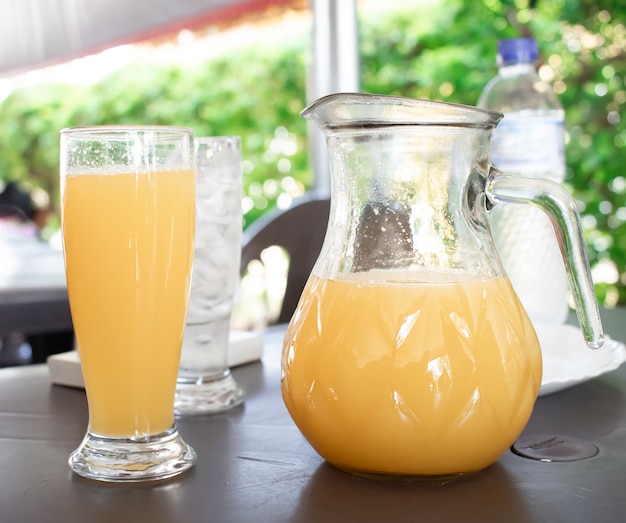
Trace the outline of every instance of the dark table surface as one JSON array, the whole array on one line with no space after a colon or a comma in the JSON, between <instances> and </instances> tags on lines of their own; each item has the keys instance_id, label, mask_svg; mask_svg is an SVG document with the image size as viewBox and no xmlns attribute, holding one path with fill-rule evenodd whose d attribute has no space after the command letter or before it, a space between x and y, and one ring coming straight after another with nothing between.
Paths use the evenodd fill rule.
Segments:
<instances>
[{"instance_id":1,"label":"dark table surface","mask_svg":"<svg viewBox=\"0 0 626 523\"><path fill-rule=\"evenodd\" d=\"M32 351L30 362L35 363L44 363L49 355L73 349L74 336L72 319L70 311L68 295L66 287L52 287L30 288L12 290L0 287L0 342L7 342L9 333L19 333L30 346ZM4 366L5 358L0 356L0 367Z\"/></svg>"},{"instance_id":2,"label":"dark table surface","mask_svg":"<svg viewBox=\"0 0 626 523\"><path fill-rule=\"evenodd\" d=\"M8 343L15 333L19 333L32 348L32 363L44 363L48 355L72 349L73 344L73 326L70 311L62 252L52 247L47 243L27 236L2 234L0 227L0 342ZM0 350L0 366L15 364L5 349L4 354Z\"/></svg>"},{"instance_id":3,"label":"dark table surface","mask_svg":"<svg viewBox=\"0 0 626 523\"><path fill-rule=\"evenodd\" d=\"M600 452L594 457L579 461L547 463L524 458L508 451L493 467L460 481L441 485L369 480L344 473L325 463L305 441L290 418L281 400L279 352L284 329L269 329L265 336L265 353L262 361L235 368L234 375L247 391L245 406L211 417L177 420L180 433L198 451L199 463L189 472L171 480L154 484L108 484L90 481L71 474L67 464L68 455L78 444L86 431L88 413L84 391L51 384L46 365L0 369L0 522L182 522L353 522L477 521L486 522L622 522L626 518L626 366L570 388L539 398L524 435L543 434L577 437L595 444ZM626 341L626 310L603 311L605 331L617 340Z\"/></svg>"}]
</instances>

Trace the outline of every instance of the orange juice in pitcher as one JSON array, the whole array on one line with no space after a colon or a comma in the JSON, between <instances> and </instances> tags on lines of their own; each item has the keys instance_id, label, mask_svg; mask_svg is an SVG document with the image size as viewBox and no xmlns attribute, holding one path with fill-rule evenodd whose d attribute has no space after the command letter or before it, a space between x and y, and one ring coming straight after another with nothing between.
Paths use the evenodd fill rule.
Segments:
<instances>
[{"instance_id":1,"label":"orange juice in pitcher","mask_svg":"<svg viewBox=\"0 0 626 523\"><path fill-rule=\"evenodd\" d=\"M489 210L499 204L534 204L550 214L562 244L584 335L592 348L602 345L602 330L581 235L579 218L572 200L557 183L508 176L494 169L489 157L490 135L502 115L466 106L367 94L334 94L316 101L302 113L326 133L331 169L331 210L324 245L286 332L282 355L282 395L287 408L298 428L323 458L340 469L375 477L446 478L462 476L490 466L513 444L528 422L541 384L541 350L533 326L503 270L489 230Z\"/></svg>"},{"instance_id":2,"label":"orange juice in pitcher","mask_svg":"<svg viewBox=\"0 0 626 523\"><path fill-rule=\"evenodd\" d=\"M417 475L443 475L480 470L494 461L520 433L530 416L541 381L541 355L535 332L505 276L483 280L405 282L386 282L383 274L360 273L355 278L334 280L310 279L285 340L283 393L289 410L304 434L318 452L338 467L362 473L377 472ZM502 365L492 365L493 360L500 360Z\"/></svg>"}]
</instances>

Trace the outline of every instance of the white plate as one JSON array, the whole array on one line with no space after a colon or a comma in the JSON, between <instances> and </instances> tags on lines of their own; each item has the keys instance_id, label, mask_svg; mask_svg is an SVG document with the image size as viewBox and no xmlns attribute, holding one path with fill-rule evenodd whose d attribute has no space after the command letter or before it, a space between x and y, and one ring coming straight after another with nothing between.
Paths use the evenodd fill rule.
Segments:
<instances>
[{"instance_id":1,"label":"white plate","mask_svg":"<svg viewBox=\"0 0 626 523\"><path fill-rule=\"evenodd\" d=\"M542 348L543 366L543 375L540 396L550 394L586 381L616 369L626 361L626 346L622 343L611 339L607 336L603 345L600 349L591 349L587 347L580 329L570 325L534 325Z\"/></svg>"}]
</instances>

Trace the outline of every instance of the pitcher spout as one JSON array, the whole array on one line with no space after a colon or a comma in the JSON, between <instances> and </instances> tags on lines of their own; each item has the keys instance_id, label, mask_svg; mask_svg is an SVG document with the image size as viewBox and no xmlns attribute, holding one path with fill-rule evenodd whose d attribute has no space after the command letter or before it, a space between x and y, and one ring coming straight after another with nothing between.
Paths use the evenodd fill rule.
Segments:
<instances>
[{"instance_id":1,"label":"pitcher spout","mask_svg":"<svg viewBox=\"0 0 626 523\"><path fill-rule=\"evenodd\" d=\"M336 93L320 98L312 103L300 113L301 117L314 121L320 129L327 133L354 128L359 129L398 126L445 126L477 128L487 130L494 129L503 116L501 113L475 107L451 103L385 95L377 95L358 93Z\"/></svg>"}]
</instances>

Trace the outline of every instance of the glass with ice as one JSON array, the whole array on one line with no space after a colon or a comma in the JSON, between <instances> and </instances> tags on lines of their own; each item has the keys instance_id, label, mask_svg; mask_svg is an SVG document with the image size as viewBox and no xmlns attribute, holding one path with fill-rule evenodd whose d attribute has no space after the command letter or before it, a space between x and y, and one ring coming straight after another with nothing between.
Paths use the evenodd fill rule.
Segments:
<instances>
[{"instance_id":1,"label":"glass with ice","mask_svg":"<svg viewBox=\"0 0 626 523\"><path fill-rule=\"evenodd\" d=\"M178 375L175 406L176 415L207 414L231 408L242 403L244 399L244 392L232 377L228 364L228 349L231 314L238 283L241 252L242 216L242 189L241 149L239 137L195 137L196 163L196 236L189 305L187 314L182 353Z\"/></svg>"}]
</instances>

